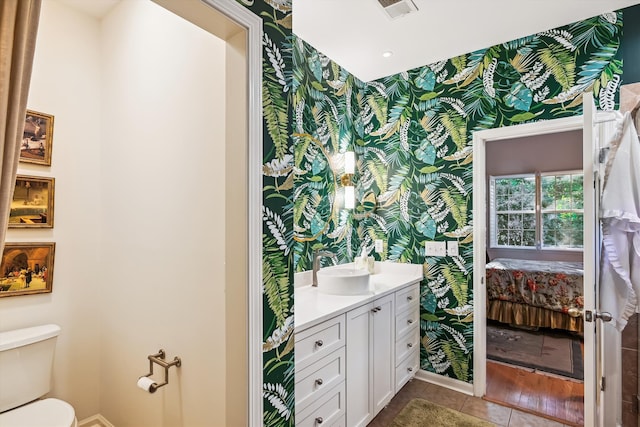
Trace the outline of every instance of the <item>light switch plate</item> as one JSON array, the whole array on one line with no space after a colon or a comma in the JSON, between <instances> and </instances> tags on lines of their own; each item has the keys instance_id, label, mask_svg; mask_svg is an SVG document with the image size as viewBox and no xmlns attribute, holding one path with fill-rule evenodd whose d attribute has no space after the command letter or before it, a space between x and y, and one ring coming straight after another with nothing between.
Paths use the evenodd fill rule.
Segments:
<instances>
[{"instance_id":1,"label":"light switch plate","mask_svg":"<svg viewBox=\"0 0 640 427\"><path fill-rule=\"evenodd\" d=\"M447 255L451 257L458 256L459 254L459 249L458 242L457 240L453 240L451 241L447 241Z\"/></svg>"},{"instance_id":2,"label":"light switch plate","mask_svg":"<svg viewBox=\"0 0 640 427\"><path fill-rule=\"evenodd\" d=\"M425 256L431 256L442 257L446 256L446 242L427 241L425 244Z\"/></svg>"},{"instance_id":3,"label":"light switch plate","mask_svg":"<svg viewBox=\"0 0 640 427\"><path fill-rule=\"evenodd\" d=\"M384 244L382 239L377 239L374 241L375 251L377 253L382 253L384 249Z\"/></svg>"}]
</instances>

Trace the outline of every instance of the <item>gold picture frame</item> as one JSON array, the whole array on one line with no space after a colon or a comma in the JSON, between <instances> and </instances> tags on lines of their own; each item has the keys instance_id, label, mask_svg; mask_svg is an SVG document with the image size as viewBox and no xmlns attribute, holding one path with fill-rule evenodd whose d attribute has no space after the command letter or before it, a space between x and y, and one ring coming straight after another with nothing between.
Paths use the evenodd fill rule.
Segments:
<instances>
[{"instance_id":1,"label":"gold picture frame","mask_svg":"<svg viewBox=\"0 0 640 427\"><path fill-rule=\"evenodd\" d=\"M54 116L49 114L28 110L26 111L25 124L22 141L21 141L19 162L40 164L47 166L51 166L51 158L54 122Z\"/></svg>"},{"instance_id":2,"label":"gold picture frame","mask_svg":"<svg viewBox=\"0 0 640 427\"><path fill-rule=\"evenodd\" d=\"M34 294L47 293L52 293L55 247L54 241L44 243L5 243L0 266L0 297L5 297Z\"/></svg>"},{"instance_id":3,"label":"gold picture frame","mask_svg":"<svg viewBox=\"0 0 640 427\"><path fill-rule=\"evenodd\" d=\"M23 175L17 175L13 198L11 205L9 220L9 228L53 228L54 220L54 204L55 182L55 178Z\"/></svg>"}]
</instances>

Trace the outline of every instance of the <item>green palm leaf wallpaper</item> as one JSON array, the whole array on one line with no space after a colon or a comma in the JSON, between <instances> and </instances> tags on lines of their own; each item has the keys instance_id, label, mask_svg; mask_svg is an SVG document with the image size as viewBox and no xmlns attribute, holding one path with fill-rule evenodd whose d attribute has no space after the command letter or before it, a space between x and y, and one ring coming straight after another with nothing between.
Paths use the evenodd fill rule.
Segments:
<instances>
[{"instance_id":1,"label":"green palm leaf wallpaper","mask_svg":"<svg viewBox=\"0 0 640 427\"><path fill-rule=\"evenodd\" d=\"M293 47L293 92L292 96L294 156L295 161L294 198L294 271L303 271L311 269L313 249L327 248L337 254L340 262L350 262L360 239L350 211L344 209L344 194L339 180L344 171L344 151L354 151L354 144L364 144L364 134L360 113L364 101L365 85L329 59L309 46L302 39L295 37Z\"/></svg>"},{"instance_id":2,"label":"green palm leaf wallpaper","mask_svg":"<svg viewBox=\"0 0 640 427\"><path fill-rule=\"evenodd\" d=\"M366 170L376 170L385 165L388 177L386 182L375 183L379 190L377 217L358 222L358 235L364 237L360 244L370 245L369 235L387 239L388 252L381 257L403 262L424 263L425 279L421 288L421 369L468 382L473 380L473 331L472 150L473 131L582 114L582 92L592 91L603 110L614 108L622 73L621 55L619 49L622 26L622 13L609 13L577 23L471 53L368 83L365 95L367 99L362 115L367 131L358 155ZM456 238L460 248L460 257L424 258L424 242L430 240L442 241Z\"/></svg>"},{"instance_id":3,"label":"green palm leaf wallpaper","mask_svg":"<svg viewBox=\"0 0 640 427\"><path fill-rule=\"evenodd\" d=\"M311 269L312 250L322 247L334 251L342 262L350 261L362 251L372 252L374 239L386 242L377 259L424 264L425 279L421 286L421 369L472 383L473 348L472 133L477 130L578 115L582 113L582 92L592 91L601 109L614 109L622 75L621 53L622 13L610 13L370 82L362 82L291 32L291 0L236 0L264 19L263 58L264 161L263 165L264 419L265 426L294 426L293 272ZM376 212L364 218L354 216L354 211L345 209L341 181L345 151L355 151L357 159L355 179L358 198L371 191L377 196ZM458 239L460 257L425 258L424 242Z\"/></svg>"},{"instance_id":4,"label":"green palm leaf wallpaper","mask_svg":"<svg viewBox=\"0 0 640 427\"><path fill-rule=\"evenodd\" d=\"M472 145L473 131L582 114L582 92L593 91L601 109L613 109L621 78L622 66L619 50L622 22L622 13L610 13L570 25L488 48L367 83L360 82L339 66L299 39L294 41L294 141L296 175L294 193L295 270L309 270L312 249L327 246L347 262L363 250L371 252L375 238L385 240L385 250L378 259L424 264L425 278L421 290L421 369L468 382L472 381L473 336ZM354 218L352 211L344 210L339 198L340 153L347 149L355 151L358 159L357 192L362 195L372 190L377 196L377 208L374 214L363 219ZM424 247L425 241L457 239L460 249L460 257L425 258ZM316 167L319 156L323 166Z\"/></svg>"},{"instance_id":5,"label":"green palm leaf wallpaper","mask_svg":"<svg viewBox=\"0 0 640 427\"><path fill-rule=\"evenodd\" d=\"M292 26L291 0L236 0L263 19L263 63L262 102L264 123L263 152L263 204L262 208L263 234L263 418L264 426L294 426L294 361L293 272L292 268L293 262L293 145L291 139L291 116L290 103L292 63L291 52Z\"/></svg>"}]
</instances>

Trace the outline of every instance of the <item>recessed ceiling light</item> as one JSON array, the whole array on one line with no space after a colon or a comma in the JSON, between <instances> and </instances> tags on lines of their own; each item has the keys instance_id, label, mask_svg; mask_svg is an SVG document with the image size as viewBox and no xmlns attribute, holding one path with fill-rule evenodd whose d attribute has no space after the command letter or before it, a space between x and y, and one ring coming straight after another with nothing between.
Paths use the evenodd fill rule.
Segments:
<instances>
[{"instance_id":1,"label":"recessed ceiling light","mask_svg":"<svg viewBox=\"0 0 640 427\"><path fill-rule=\"evenodd\" d=\"M386 51L382 53L382 56L386 58L390 58L389 57L393 56L393 52L391 51Z\"/></svg>"}]
</instances>

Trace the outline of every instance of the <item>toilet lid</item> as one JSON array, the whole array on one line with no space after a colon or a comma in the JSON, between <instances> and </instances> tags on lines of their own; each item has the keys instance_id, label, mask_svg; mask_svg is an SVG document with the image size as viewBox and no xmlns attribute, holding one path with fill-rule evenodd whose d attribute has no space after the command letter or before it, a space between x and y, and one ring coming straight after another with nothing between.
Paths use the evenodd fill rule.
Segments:
<instances>
[{"instance_id":1,"label":"toilet lid","mask_svg":"<svg viewBox=\"0 0 640 427\"><path fill-rule=\"evenodd\" d=\"M34 402L0 414L0 426L5 427L72 427L75 419L75 412L72 406L66 402L58 399L50 398L35 401Z\"/></svg>"}]
</instances>

